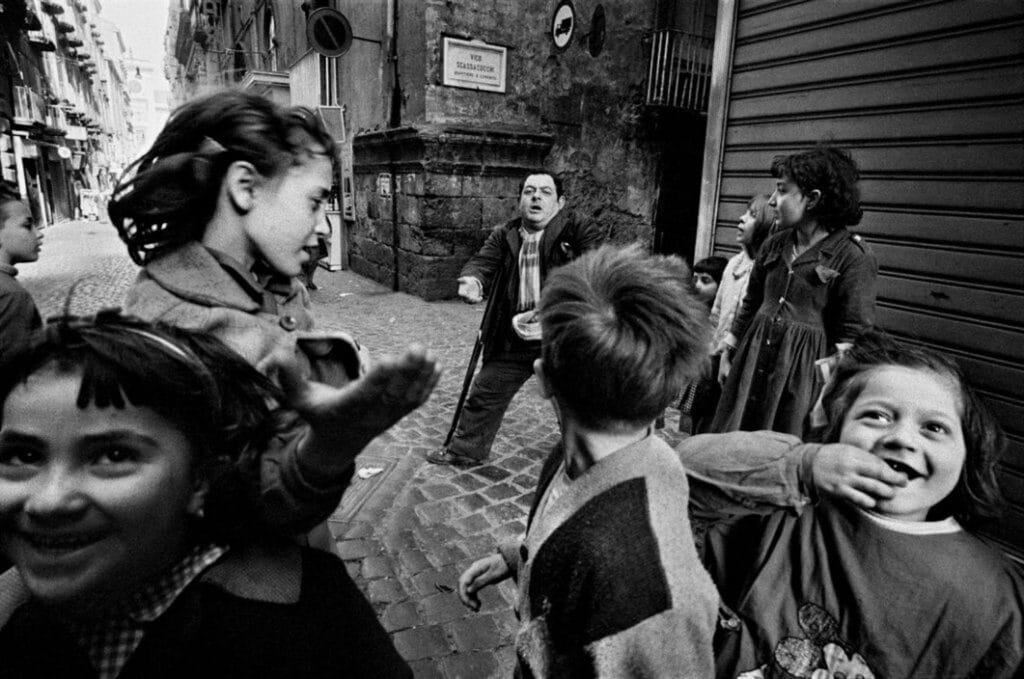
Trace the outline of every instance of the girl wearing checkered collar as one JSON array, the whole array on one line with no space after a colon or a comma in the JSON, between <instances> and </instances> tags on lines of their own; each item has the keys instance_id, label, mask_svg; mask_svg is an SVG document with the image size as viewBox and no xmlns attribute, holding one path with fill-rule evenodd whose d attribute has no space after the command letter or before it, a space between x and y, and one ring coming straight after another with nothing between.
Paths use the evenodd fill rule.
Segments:
<instances>
[{"instance_id":1,"label":"girl wearing checkered collar","mask_svg":"<svg viewBox=\"0 0 1024 679\"><path fill-rule=\"evenodd\" d=\"M272 537L253 491L259 450L280 431L288 415L267 405L296 399L294 389L284 394L212 336L161 327L106 312L89 319L57 318L15 359L2 366L0 442L0 550L13 562L30 596L0 629L0 652L6 677L293 676L411 676L372 611L333 556Z\"/></svg>"}]
</instances>

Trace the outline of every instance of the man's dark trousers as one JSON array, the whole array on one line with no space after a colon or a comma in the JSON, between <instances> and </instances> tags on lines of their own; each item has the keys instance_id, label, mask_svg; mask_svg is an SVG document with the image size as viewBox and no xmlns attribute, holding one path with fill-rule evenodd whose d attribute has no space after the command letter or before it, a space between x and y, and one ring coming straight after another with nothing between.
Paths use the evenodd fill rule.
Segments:
<instances>
[{"instance_id":1,"label":"man's dark trousers","mask_svg":"<svg viewBox=\"0 0 1024 679\"><path fill-rule=\"evenodd\" d=\"M529 343L517 342L518 346L511 347L485 359L473 382L454 437L449 445L449 449L453 454L470 458L482 463L488 456L494 440L502 422L504 414L515 395L523 385L533 374L533 361L540 357L540 342Z\"/></svg>"}]
</instances>

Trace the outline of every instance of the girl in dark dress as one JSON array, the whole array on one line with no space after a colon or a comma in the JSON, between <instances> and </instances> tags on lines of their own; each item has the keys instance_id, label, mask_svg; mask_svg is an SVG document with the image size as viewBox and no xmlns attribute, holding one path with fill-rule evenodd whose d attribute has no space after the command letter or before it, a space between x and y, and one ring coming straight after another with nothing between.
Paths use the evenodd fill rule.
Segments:
<instances>
[{"instance_id":1,"label":"girl in dark dress","mask_svg":"<svg viewBox=\"0 0 1024 679\"><path fill-rule=\"evenodd\" d=\"M771 170L777 185L769 205L775 209L778 232L762 246L751 274L746 296L729 335L725 337L722 358L727 381L710 430L718 432L768 429L803 436L806 419L825 382L815 363L845 349L874 324L877 262L859 236L850 233L845 227L859 223L861 216L857 166L847 151L823 145L804 153L775 157Z\"/></svg>"}]
</instances>

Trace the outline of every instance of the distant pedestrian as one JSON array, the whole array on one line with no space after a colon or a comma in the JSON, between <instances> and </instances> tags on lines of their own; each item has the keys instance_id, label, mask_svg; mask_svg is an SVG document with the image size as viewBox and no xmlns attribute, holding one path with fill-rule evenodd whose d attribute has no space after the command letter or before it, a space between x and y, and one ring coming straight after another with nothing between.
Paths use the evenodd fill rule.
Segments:
<instances>
[{"instance_id":1,"label":"distant pedestrian","mask_svg":"<svg viewBox=\"0 0 1024 679\"><path fill-rule=\"evenodd\" d=\"M541 300L542 356L534 365L543 394L551 400L560 421L561 440L543 464L523 540L503 543L498 552L474 562L459 578L459 596L466 606L477 610L481 588L515 576L518 586L516 650L521 676L567 679L578 677L712 677L718 596L697 555L687 513L688 480L676 454L653 431L653 420L669 405L705 355L709 335L705 308L695 298L686 265L678 258L643 255L637 246L623 250L607 245L552 273Z\"/></svg>"},{"instance_id":2,"label":"distant pedestrian","mask_svg":"<svg viewBox=\"0 0 1024 679\"><path fill-rule=\"evenodd\" d=\"M328 242L325 236L318 233L316 236L316 245L306 247L309 258L302 266L302 273L301 278L302 282L308 290L317 290L318 288L314 282L314 275L322 259L328 256Z\"/></svg>"},{"instance_id":3,"label":"distant pedestrian","mask_svg":"<svg viewBox=\"0 0 1024 679\"><path fill-rule=\"evenodd\" d=\"M33 262L38 259L43 236L28 206L22 199L16 188L0 181L0 362L9 356L25 342L32 331L41 326L41 319L35 303L30 294L15 278L19 274L15 264Z\"/></svg>"},{"instance_id":4,"label":"distant pedestrian","mask_svg":"<svg viewBox=\"0 0 1024 679\"><path fill-rule=\"evenodd\" d=\"M806 152L774 158L771 171L777 182L770 202L781 230L763 243L751 272L746 295L730 332L722 342L720 375L726 376L722 397L710 429L715 432L768 429L803 436L808 416L825 380L815 363L851 346L863 332L873 327L875 316L877 261L861 238L845 229L861 220L857 166L848 152L831 146L820 146Z\"/></svg>"},{"instance_id":5,"label":"distant pedestrian","mask_svg":"<svg viewBox=\"0 0 1024 679\"><path fill-rule=\"evenodd\" d=\"M247 477L259 474L260 460L252 454L281 433L282 413L270 410L299 392L285 396L237 354L212 337L102 313L94 318L57 318L15 359L0 365L0 548L15 564L29 596L0 627L1 675L11 678L58 677L64 678L231 677L303 678L356 677L408 678L413 675L336 556L283 541L267 525Z\"/></svg>"},{"instance_id":6,"label":"distant pedestrian","mask_svg":"<svg viewBox=\"0 0 1024 679\"><path fill-rule=\"evenodd\" d=\"M458 293L467 303L478 303L486 296L498 296L492 302L498 305L491 327L484 329L483 363L474 380L450 446L427 454L426 460L435 464L469 466L481 464L487 459L506 410L515 395L532 374L532 366L540 351L539 328L534 312L547 278L551 271L599 244L603 236L595 224L577 223L564 214L565 198L560 178L545 171L536 171L525 177L520 187L519 216L493 229L480 251L469 260L458 279Z\"/></svg>"},{"instance_id":7,"label":"distant pedestrian","mask_svg":"<svg viewBox=\"0 0 1024 679\"><path fill-rule=\"evenodd\" d=\"M310 409L302 414L313 430L300 423L272 450L266 450L261 480L265 511L272 522L286 532L300 532L319 525L317 543L329 549L330 537L322 523L335 510L354 471L353 458L374 438L426 400L439 376L433 357L422 348L413 348L398 359L383 359L367 369L362 349L346 333L316 331L307 291L297 279L309 257L304 247L315 245L317 232L326 233L325 203L331 188L336 146L318 118L306 108L283 108L263 97L240 91L223 91L189 101L175 111L150 148L121 179L109 204L110 215L134 261L143 267L127 297L126 310L145 319L211 332L259 369L273 373L275 366L296 363L301 376L338 389L329 409Z\"/></svg>"}]
</instances>

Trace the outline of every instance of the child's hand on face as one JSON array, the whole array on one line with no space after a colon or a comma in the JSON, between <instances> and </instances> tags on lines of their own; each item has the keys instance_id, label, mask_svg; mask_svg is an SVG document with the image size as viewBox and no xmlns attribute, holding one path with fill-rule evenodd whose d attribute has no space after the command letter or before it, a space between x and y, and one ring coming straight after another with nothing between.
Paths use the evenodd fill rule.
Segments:
<instances>
[{"instance_id":1,"label":"child's hand on face","mask_svg":"<svg viewBox=\"0 0 1024 679\"><path fill-rule=\"evenodd\" d=\"M481 603L477 594L482 588L491 584L502 581L511 575L511 571L501 554L495 553L476 561L467 568L460 576L458 584L458 591L460 599L464 605L474 611L479 611Z\"/></svg>"},{"instance_id":2,"label":"child's hand on face","mask_svg":"<svg viewBox=\"0 0 1024 679\"><path fill-rule=\"evenodd\" d=\"M895 471L877 456L854 446L839 443L823 444L813 458L810 469L813 483L818 492L846 500L865 509L873 509L879 501L890 499L894 496L896 488L905 486L908 482L906 475Z\"/></svg>"}]
</instances>

